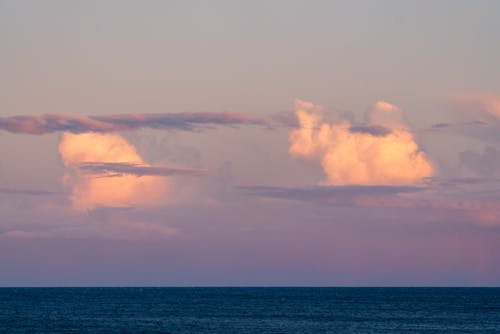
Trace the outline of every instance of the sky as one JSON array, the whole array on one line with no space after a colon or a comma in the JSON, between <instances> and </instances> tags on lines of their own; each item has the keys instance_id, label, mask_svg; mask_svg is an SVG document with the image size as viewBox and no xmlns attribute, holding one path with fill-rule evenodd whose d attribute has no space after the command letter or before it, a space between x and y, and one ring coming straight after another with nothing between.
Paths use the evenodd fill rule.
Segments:
<instances>
[{"instance_id":1,"label":"sky","mask_svg":"<svg viewBox=\"0 0 500 334\"><path fill-rule=\"evenodd\" d=\"M500 286L500 54L499 1L153 1L0 1L0 286Z\"/></svg>"}]
</instances>

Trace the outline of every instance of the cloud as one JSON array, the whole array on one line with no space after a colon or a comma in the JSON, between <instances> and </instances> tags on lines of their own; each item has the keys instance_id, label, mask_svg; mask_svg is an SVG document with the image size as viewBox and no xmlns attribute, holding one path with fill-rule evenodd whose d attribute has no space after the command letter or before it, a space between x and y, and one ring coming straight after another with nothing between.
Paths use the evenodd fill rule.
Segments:
<instances>
[{"instance_id":1,"label":"cloud","mask_svg":"<svg viewBox=\"0 0 500 334\"><path fill-rule=\"evenodd\" d=\"M59 152L65 166L72 170L67 179L72 189L72 201L73 207L79 210L88 210L100 206L120 207L157 205L165 200L168 182L166 178L153 175L146 175L149 165L143 161L133 146L120 136L116 134L110 134L88 133L76 134L65 132L62 136L59 146ZM142 171L144 175L139 176L135 173L123 173L118 175L116 171L108 174L101 168L102 173L97 177L80 166L91 166L96 163L103 167L107 164L114 164L115 169L127 168L131 171L138 166L143 167Z\"/></svg>"},{"instance_id":2,"label":"cloud","mask_svg":"<svg viewBox=\"0 0 500 334\"><path fill-rule=\"evenodd\" d=\"M88 174L95 174L104 177L121 176L125 175L146 176L199 176L208 175L208 171L199 169L193 169L173 168L158 166L141 165L141 164L122 162L85 162L77 166L80 170Z\"/></svg>"},{"instance_id":3,"label":"cloud","mask_svg":"<svg viewBox=\"0 0 500 334\"><path fill-rule=\"evenodd\" d=\"M447 107L455 121L435 124L428 130L433 131L451 131L458 134L470 136L487 141L500 141L500 96L483 94L460 94L447 99Z\"/></svg>"},{"instance_id":4,"label":"cloud","mask_svg":"<svg viewBox=\"0 0 500 334\"><path fill-rule=\"evenodd\" d=\"M287 188L283 187L255 186L242 186L237 188L245 195L257 197L296 201L336 207L354 207L379 209L388 208L416 208L437 210L443 212L451 212L453 217L459 216L473 223L490 226L498 226L500 214L500 180L495 180L480 178L470 178L440 179L430 178L424 180L421 185L393 186L348 185L344 186L324 186Z\"/></svg>"},{"instance_id":5,"label":"cloud","mask_svg":"<svg viewBox=\"0 0 500 334\"><path fill-rule=\"evenodd\" d=\"M296 99L295 104L295 110L300 126L290 132L289 137L290 145L289 152L294 156L302 157L320 161L327 178L322 184L329 185L347 185L351 184L368 185L395 185L414 184L425 178L433 175L433 167L427 155L419 149L413 135L404 123L402 114L399 108L386 102L377 102L366 114L367 125L352 125L349 120L338 120L331 124L323 121L323 108L312 103Z\"/></svg>"},{"instance_id":6,"label":"cloud","mask_svg":"<svg viewBox=\"0 0 500 334\"><path fill-rule=\"evenodd\" d=\"M484 94L463 94L451 98L450 101L455 108L457 112L464 114L474 115L477 120L486 122L493 119L500 120L500 96Z\"/></svg>"},{"instance_id":7,"label":"cloud","mask_svg":"<svg viewBox=\"0 0 500 334\"><path fill-rule=\"evenodd\" d=\"M251 196L310 202L321 204L326 204L336 206L358 206L367 207L394 206L398 207L403 206L402 201L394 202L399 194L409 194L424 191L425 187L413 186L390 186L378 185L374 186L354 185L347 185L345 186L331 186L299 187L292 188L280 187L258 186L241 186L237 188L245 194Z\"/></svg>"},{"instance_id":8,"label":"cloud","mask_svg":"<svg viewBox=\"0 0 500 334\"><path fill-rule=\"evenodd\" d=\"M429 130L432 131L443 129L454 128L464 128L462 129L469 127L487 127L488 125L489 124L483 121L477 120L478 121L473 121L457 123L452 123L444 122L433 124Z\"/></svg>"},{"instance_id":9,"label":"cloud","mask_svg":"<svg viewBox=\"0 0 500 334\"><path fill-rule=\"evenodd\" d=\"M0 129L8 132L39 135L57 132L70 132L74 133L95 132L99 132L103 133L110 132L135 130L145 128L168 130L175 130L194 131L207 127L219 125L226 126L251 125L266 125L266 121L240 113L232 112L211 113L207 112L198 112L196 113L169 113L147 114L131 114L100 116L62 115L49 114L37 116L32 116L26 115L6 117L0 117Z\"/></svg>"},{"instance_id":10,"label":"cloud","mask_svg":"<svg viewBox=\"0 0 500 334\"><path fill-rule=\"evenodd\" d=\"M392 133L391 129L388 128L383 126L377 125L360 125L356 126L351 126L348 130L352 133L368 134L377 137L383 137L388 135Z\"/></svg>"},{"instance_id":11,"label":"cloud","mask_svg":"<svg viewBox=\"0 0 500 334\"><path fill-rule=\"evenodd\" d=\"M288 128L291 128L299 126L299 124L296 117L294 113L290 111L281 111L283 112L279 112L272 114L268 117L269 123L270 124L275 123Z\"/></svg>"}]
</instances>

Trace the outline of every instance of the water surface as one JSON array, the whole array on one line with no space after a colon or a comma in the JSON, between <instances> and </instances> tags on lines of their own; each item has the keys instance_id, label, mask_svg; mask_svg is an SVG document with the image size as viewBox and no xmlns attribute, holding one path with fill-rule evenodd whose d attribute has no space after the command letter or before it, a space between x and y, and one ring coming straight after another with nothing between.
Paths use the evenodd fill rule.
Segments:
<instances>
[{"instance_id":1,"label":"water surface","mask_svg":"<svg viewBox=\"0 0 500 334\"><path fill-rule=\"evenodd\" d=\"M500 333L500 288L1 288L0 293L0 333L148 333L152 332L165 333L350 333Z\"/></svg>"}]
</instances>

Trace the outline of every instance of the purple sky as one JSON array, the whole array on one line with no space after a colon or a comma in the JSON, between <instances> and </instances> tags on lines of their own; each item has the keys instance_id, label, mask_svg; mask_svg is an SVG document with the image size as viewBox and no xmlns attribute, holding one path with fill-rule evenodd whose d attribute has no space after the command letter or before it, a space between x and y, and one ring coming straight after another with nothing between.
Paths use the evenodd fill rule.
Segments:
<instances>
[{"instance_id":1,"label":"purple sky","mask_svg":"<svg viewBox=\"0 0 500 334\"><path fill-rule=\"evenodd\" d=\"M0 1L0 74L0 286L267 285L499 286L500 282L500 86L498 1L339 1L308 1L204 2L67 1Z\"/></svg>"}]
</instances>

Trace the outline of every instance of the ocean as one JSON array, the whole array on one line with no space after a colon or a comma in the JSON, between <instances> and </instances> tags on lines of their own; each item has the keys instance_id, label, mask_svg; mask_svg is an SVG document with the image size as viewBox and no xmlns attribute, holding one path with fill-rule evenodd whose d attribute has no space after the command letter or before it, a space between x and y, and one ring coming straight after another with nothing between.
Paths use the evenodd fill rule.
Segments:
<instances>
[{"instance_id":1,"label":"ocean","mask_svg":"<svg viewBox=\"0 0 500 334\"><path fill-rule=\"evenodd\" d=\"M0 333L237 333L443 333L500 333L500 288L287 288L199 288L0 288Z\"/></svg>"}]
</instances>

